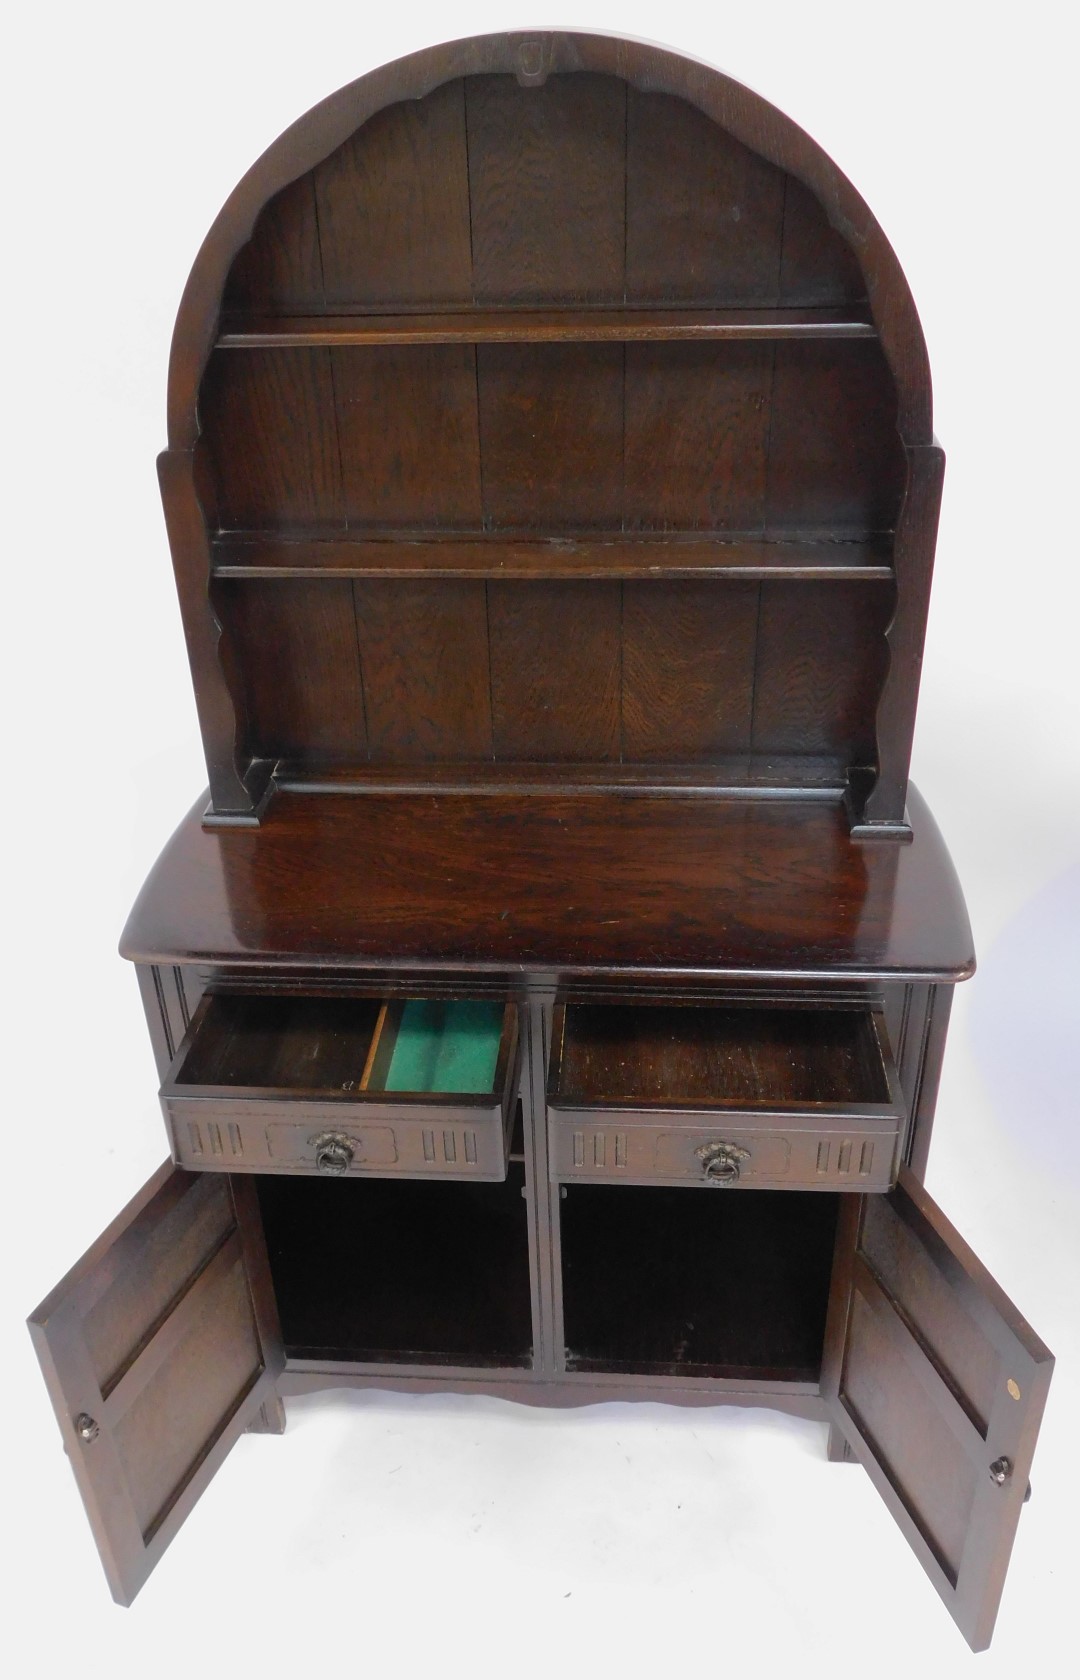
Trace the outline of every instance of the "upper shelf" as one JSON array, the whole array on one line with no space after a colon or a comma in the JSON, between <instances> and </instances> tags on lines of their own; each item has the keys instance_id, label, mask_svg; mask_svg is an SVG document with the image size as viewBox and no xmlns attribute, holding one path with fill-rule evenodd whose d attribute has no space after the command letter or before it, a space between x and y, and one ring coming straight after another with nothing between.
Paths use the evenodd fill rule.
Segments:
<instances>
[{"instance_id":1,"label":"upper shelf","mask_svg":"<svg viewBox=\"0 0 1080 1680\"><path fill-rule=\"evenodd\" d=\"M542 309L538 310L464 308L453 312L402 314L246 315L223 318L216 346L220 349L372 346L383 345L524 342L602 342L728 340L868 339L877 337L875 326L857 306L824 308L754 308L715 310L647 307Z\"/></svg>"},{"instance_id":2,"label":"upper shelf","mask_svg":"<svg viewBox=\"0 0 1080 1680\"><path fill-rule=\"evenodd\" d=\"M333 577L343 578L606 579L690 578L727 575L749 580L766 578L880 580L892 577L891 537L883 535L861 541L787 540L666 533L533 538L455 533L432 535L347 534L304 537L278 533L222 532L213 541L213 574L218 577L246 578Z\"/></svg>"}]
</instances>

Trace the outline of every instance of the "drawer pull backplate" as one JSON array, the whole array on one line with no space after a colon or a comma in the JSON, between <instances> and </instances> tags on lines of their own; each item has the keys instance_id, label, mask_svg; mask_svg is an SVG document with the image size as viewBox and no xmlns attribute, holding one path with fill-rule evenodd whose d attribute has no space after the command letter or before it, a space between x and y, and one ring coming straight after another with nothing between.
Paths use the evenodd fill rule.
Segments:
<instances>
[{"instance_id":1,"label":"drawer pull backplate","mask_svg":"<svg viewBox=\"0 0 1080 1680\"><path fill-rule=\"evenodd\" d=\"M732 1184L739 1179L742 1162L749 1159L749 1151L731 1143L718 1141L704 1144L694 1152L701 1162L704 1176L708 1182L719 1185Z\"/></svg>"}]
</instances>

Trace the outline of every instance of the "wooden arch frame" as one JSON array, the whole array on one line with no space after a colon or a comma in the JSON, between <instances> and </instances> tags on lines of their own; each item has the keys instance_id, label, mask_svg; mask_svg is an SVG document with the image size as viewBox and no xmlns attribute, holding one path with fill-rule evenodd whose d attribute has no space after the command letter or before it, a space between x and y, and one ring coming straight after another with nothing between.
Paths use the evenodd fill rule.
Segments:
<instances>
[{"instance_id":1,"label":"wooden arch frame","mask_svg":"<svg viewBox=\"0 0 1080 1680\"><path fill-rule=\"evenodd\" d=\"M849 810L856 834L909 837L904 806L945 457L933 441L931 380L925 341L907 281L881 228L852 184L808 135L758 94L694 59L642 43L606 36L560 32L486 35L428 48L379 68L332 94L291 125L259 158L230 195L203 242L184 290L172 339L168 387L168 448L159 459L159 476L210 781L212 822L256 823L273 767L264 761L240 762L235 701L226 675L227 649L209 595L211 563L208 535L196 487L195 448L199 438L198 393L215 340L227 274L269 200L336 150L364 123L387 105L422 98L447 81L479 74L513 74L525 85L540 85L551 73L594 72L615 77L643 91L669 94L692 104L746 147L807 186L850 249L865 278L871 315L898 394L898 429L908 463L907 485L895 536L896 607L887 632L889 663L876 716L877 774L871 787L850 789Z\"/></svg>"}]
</instances>

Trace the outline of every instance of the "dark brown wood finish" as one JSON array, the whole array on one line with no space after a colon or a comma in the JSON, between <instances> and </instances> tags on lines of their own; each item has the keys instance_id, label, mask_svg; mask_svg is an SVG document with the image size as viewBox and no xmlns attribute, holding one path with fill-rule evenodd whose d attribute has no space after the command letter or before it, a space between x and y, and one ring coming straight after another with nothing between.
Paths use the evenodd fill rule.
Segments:
<instances>
[{"instance_id":1,"label":"dark brown wood finish","mask_svg":"<svg viewBox=\"0 0 1080 1680\"><path fill-rule=\"evenodd\" d=\"M620 1398L769 1406L829 1422L829 1458L861 1460L973 1646L988 1642L1053 1361L922 1191L953 987L974 969L971 931L950 857L908 774L942 480L923 335L896 259L862 201L816 145L754 93L676 54L604 37L548 32L449 43L363 77L294 124L241 181L199 252L176 322L160 480L211 785L164 850L129 919L121 949L137 966L175 1168L164 1168L32 1318L31 1327L115 1595L129 1600L240 1431L281 1432L283 1393L347 1385L492 1394L557 1406Z\"/></svg>"},{"instance_id":2,"label":"dark brown wood finish","mask_svg":"<svg viewBox=\"0 0 1080 1680\"><path fill-rule=\"evenodd\" d=\"M839 1428L866 1469L973 1649L984 1649L990 1641L1054 1360L915 1178L904 1170L891 1196L860 1199L842 1218L821 1388Z\"/></svg>"},{"instance_id":3,"label":"dark brown wood finish","mask_svg":"<svg viewBox=\"0 0 1080 1680\"><path fill-rule=\"evenodd\" d=\"M129 1603L233 1444L273 1395L282 1360L273 1296L267 1292L260 1225L249 1220L241 1233L228 1179L186 1174L167 1163L33 1314L29 1323L114 1598Z\"/></svg>"},{"instance_id":4,"label":"dark brown wood finish","mask_svg":"<svg viewBox=\"0 0 1080 1680\"><path fill-rule=\"evenodd\" d=\"M929 386L917 321L891 252L846 182L805 137L743 88L656 50L585 36L493 37L423 53L340 93L291 130L239 187L201 252L178 322L170 385L170 439L183 452L204 432L209 470L202 500L218 553L236 531L277 537L291 554L318 533L337 547L331 566L363 573L379 556L351 548L359 534L409 537L408 569L452 575L458 554L441 554L440 533L581 539L591 534L714 532L739 543L770 538L768 564L786 573L784 548L878 545L890 558L910 449L929 444ZM851 775L851 817L874 833L900 835L937 489L915 475L897 558L891 665L840 640L828 655L837 675L810 696L823 715L807 723ZM177 572L194 598L186 612L217 815L258 821L269 761L327 758L318 729L285 755L250 720L249 694L273 683L269 660L244 630L243 609L207 615L195 593L206 542L174 520ZM607 760L636 741L600 730L601 750L566 750L581 717L572 665L567 692L551 681L539 710L520 709L495 736L523 740L525 760ZM437 727L443 759L484 759L483 735L456 711ZM682 576L679 553L619 549L619 575ZM630 662L661 662L669 649L662 626L654 647L639 615ZM471 548L464 566L499 577L499 554ZM787 747L763 738L762 751L786 758L790 786L807 785ZM822 576L839 575L853 555L819 556ZM649 763L665 759L661 729L644 744ZM849 698L858 718L828 713L836 694ZM505 656L493 642L486 655L492 673ZM579 576L564 552L555 575ZM566 618L595 610L584 596ZM379 576L399 575L385 553ZM857 639L880 643L880 625Z\"/></svg>"},{"instance_id":5,"label":"dark brown wood finish","mask_svg":"<svg viewBox=\"0 0 1080 1680\"><path fill-rule=\"evenodd\" d=\"M956 981L974 968L970 928L953 868L932 817L913 792L914 839L906 847L870 846L851 840L837 800L674 798L641 795L446 795L354 792L331 795L277 795L258 831L218 831L201 826L201 801L182 823L147 881L123 936L121 951L132 960L423 968L751 975L897 976Z\"/></svg>"}]
</instances>

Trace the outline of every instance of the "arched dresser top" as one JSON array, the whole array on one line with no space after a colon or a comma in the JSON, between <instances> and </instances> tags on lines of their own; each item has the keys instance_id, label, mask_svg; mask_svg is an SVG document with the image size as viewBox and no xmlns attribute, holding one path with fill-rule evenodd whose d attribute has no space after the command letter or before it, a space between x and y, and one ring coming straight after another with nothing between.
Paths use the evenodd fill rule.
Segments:
<instances>
[{"instance_id":1,"label":"arched dresser top","mask_svg":"<svg viewBox=\"0 0 1080 1680\"><path fill-rule=\"evenodd\" d=\"M805 132L756 93L691 58L645 44L590 34L492 34L429 48L372 71L320 102L279 137L239 182L207 234L191 272L178 313L170 360L168 410L170 449L192 449L198 435L198 395L203 374L216 339L226 286L234 261L251 236L262 211L278 193L329 157L380 110L404 101L422 99L446 83L463 77L509 74L524 86L540 86L552 75L584 72L615 77L641 92L668 94L698 108L736 141L808 188L852 253L862 274L871 317L896 386L898 433L908 448L932 442L932 394L926 347L910 290L892 248L860 195L822 149Z\"/></svg>"}]
</instances>

